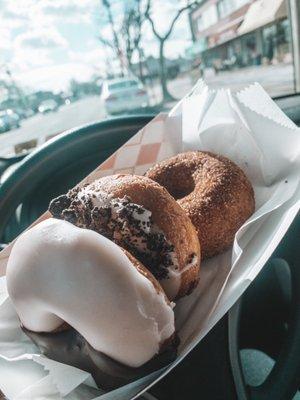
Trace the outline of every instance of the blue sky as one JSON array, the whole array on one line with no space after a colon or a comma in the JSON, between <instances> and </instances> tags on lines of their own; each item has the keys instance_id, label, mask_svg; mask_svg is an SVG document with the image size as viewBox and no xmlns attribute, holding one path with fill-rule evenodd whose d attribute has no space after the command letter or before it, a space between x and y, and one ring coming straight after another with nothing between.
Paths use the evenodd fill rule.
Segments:
<instances>
[{"instance_id":1,"label":"blue sky","mask_svg":"<svg viewBox=\"0 0 300 400\"><path fill-rule=\"evenodd\" d=\"M0 66L8 65L15 79L30 89L34 88L51 89L56 91L67 88L69 80L73 78L84 81L89 79L94 73L104 73L106 68L105 56L105 51L97 39L100 34L108 38L110 33L108 28L105 24L100 0L0 0ZM190 34L186 14L179 20L173 35L165 50L168 57L174 57L184 53L184 48L190 44ZM161 32L165 29L165 25L174 13L172 0L163 1L153 0L155 21L158 28ZM143 30L146 54L157 54L157 42L153 39L150 26L146 25ZM125 1L114 0L113 10L116 19L120 21ZM0 78L4 70L0 68ZM110 56L109 49L106 53Z\"/></svg>"}]
</instances>

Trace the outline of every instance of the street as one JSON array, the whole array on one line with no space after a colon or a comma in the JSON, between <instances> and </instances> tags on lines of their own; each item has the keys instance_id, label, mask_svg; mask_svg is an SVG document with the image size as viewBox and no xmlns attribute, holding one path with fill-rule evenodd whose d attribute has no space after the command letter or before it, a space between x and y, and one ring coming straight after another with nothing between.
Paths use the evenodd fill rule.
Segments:
<instances>
[{"instance_id":1,"label":"street","mask_svg":"<svg viewBox=\"0 0 300 400\"><path fill-rule=\"evenodd\" d=\"M82 99L71 104L62 106L58 111L46 114L38 114L28 119L23 121L20 128L0 135L0 156L6 156L15 154L15 145L32 140L36 140L35 146L41 145L52 136L68 129L106 118L106 113L99 97L95 96ZM230 87L234 89L238 89L256 81L261 83L268 92L273 96L288 94L293 92L294 84L293 67L290 63L285 65L263 66L250 67L239 70L220 72L217 75L211 72L204 77L205 81L213 88L222 87ZM174 97L178 99L182 98L191 88L193 84L190 74L176 78L168 83L169 90ZM161 102L161 92L159 84L157 82L149 91L152 106L153 105ZM175 103L167 103L164 108L171 108Z\"/></svg>"},{"instance_id":2,"label":"street","mask_svg":"<svg viewBox=\"0 0 300 400\"><path fill-rule=\"evenodd\" d=\"M51 136L71 128L95 121L100 120L105 117L105 113L99 97L89 97L70 104L62 106L58 111L46 114L38 114L26 120L22 121L20 128L0 135L0 156L5 156L15 154L14 147L15 145L35 139L37 140L37 145L41 145L43 143Z\"/></svg>"}]
</instances>

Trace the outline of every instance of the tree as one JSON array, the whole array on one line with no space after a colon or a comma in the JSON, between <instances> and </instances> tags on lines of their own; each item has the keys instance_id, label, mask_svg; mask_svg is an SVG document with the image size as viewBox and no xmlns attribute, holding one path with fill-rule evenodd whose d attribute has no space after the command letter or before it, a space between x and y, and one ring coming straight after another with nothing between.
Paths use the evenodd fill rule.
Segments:
<instances>
[{"instance_id":1,"label":"tree","mask_svg":"<svg viewBox=\"0 0 300 400\"><path fill-rule=\"evenodd\" d=\"M132 58L134 50L134 41L131 33L132 31L131 27L134 19L134 12L131 8L125 12L125 14L122 29L124 36L125 44L126 56L128 64L129 69L131 69L132 63Z\"/></svg>"},{"instance_id":2,"label":"tree","mask_svg":"<svg viewBox=\"0 0 300 400\"><path fill-rule=\"evenodd\" d=\"M132 67L132 58L135 51L139 45L141 38L141 30L142 20L137 8L135 7L141 2L137 1L133 9L132 7L128 8L125 12L122 29L124 37L125 43L126 58L127 60L129 69L133 68Z\"/></svg>"},{"instance_id":3,"label":"tree","mask_svg":"<svg viewBox=\"0 0 300 400\"><path fill-rule=\"evenodd\" d=\"M101 0L101 2L106 11L108 25L109 25L111 33L111 40L102 36L99 37L100 42L105 46L109 47L113 51L115 55L117 60L119 60L121 75L124 76L125 69L124 62L123 53L121 45L120 36L120 31L118 31L116 23L113 16L111 4L110 0Z\"/></svg>"},{"instance_id":4,"label":"tree","mask_svg":"<svg viewBox=\"0 0 300 400\"><path fill-rule=\"evenodd\" d=\"M167 77L164 52L165 48L165 44L170 37L173 31L175 25L181 15L185 12L201 2L200 0L187 3L185 6L178 8L175 15L169 24L168 28L164 34L159 33L156 26L152 15L151 14L151 0L148 0L146 11L146 18L150 23L153 34L159 43L159 51L160 79L163 97L163 101L174 100L173 96L169 92L167 86Z\"/></svg>"},{"instance_id":5,"label":"tree","mask_svg":"<svg viewBox=\"0 0 300 400\"><path fill-rule=\"evenodd\" d=\"M110 38L102 36L98 38L105 47L109 47L113 52L120 65L121 74L124 75L127 68L132 69L132 60L134 52L137 51L140 65L140 76L141 74L141 58L142 50L140 46L142 35L142 26L146 20L145 13L147 4L145 0L134 0L129 3L125 3L124 15L121 22L117 23L112 10L113 0L101 0L101 3L106 11L106 22L110 29Z\"/></svg>"},{"instance_id":6,"label":"tree","mask_svg":"<svg viewBox=\"0 0 300 400\"><path fill-rule=\"evenodd\" d=\"M135 0L125 11L123 23L123 32L125 43L126 52L126 56L130 70L132 66L132 58L135 51L138 53L139 71L140 78L143 79L142 64L142 58L143 52L141 47L142 31L142 27L146 19L147 2L140 0Z\"/></svg>"}]
</instances>

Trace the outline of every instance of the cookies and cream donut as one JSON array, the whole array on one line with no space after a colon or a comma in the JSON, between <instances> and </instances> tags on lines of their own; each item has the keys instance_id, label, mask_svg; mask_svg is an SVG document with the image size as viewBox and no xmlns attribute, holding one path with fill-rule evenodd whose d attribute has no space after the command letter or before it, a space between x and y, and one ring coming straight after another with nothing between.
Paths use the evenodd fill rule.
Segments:
<instances>
[{"instance_id":1,"label":"cookies and cream donut","mask_svg":"<svg viewBox=\"0 0 300 400\"><path fill-rule=\"evenodd\" d=\"M253 188L243 171L234 163L225 157L208 152L192 151L180 154L154 165L145 175L165 187L168 191L178 202L192 221L197 231L201 247L202 258L211 257L227 249L233 242L236 232L254 211L255 204Z\"/></svg>"},{"instance_id":2,"label":"cookies and cream donut","mask_svg":"<svg viewBox=\"0 0 300 400\"><path fill-rule=\"evenodd\" d=\"M146 363L159 353L165 344L174 338L174 312L170 303L156 279L136 259L110 240L91 230L79 228L66 221L51 218L38 224L19 236L14 245L9 258L7 268L7 282L8 292L24 328L34 332L55 332L72 327L83 336L92 348L127 366L136 368Z\"/></svg>"},{"instance_id":3,"label":"cookies and cream donut","mask_svg":"<svg viewBox=\"0 0 300 400\"><path fill-rule=\"evenodd\" d=\"M193 225L182 209L164 188L152 180L146 177L130 175L113 175L98 180L80 189L74 189L52 201L49 210L55 218L62 218L78 226L94 230L107 237L128 251L144 265L149 269L162 286L170 299L178 298L190 292L196 285L198 281L200 254L199 242Z\"/></svg>"}]
</instances>

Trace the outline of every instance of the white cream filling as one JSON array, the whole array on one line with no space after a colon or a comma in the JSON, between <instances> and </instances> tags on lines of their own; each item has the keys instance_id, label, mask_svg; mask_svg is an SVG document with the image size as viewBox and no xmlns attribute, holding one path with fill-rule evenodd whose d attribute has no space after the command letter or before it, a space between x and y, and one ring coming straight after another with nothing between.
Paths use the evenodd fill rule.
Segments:
<instances>
[{"instance_id":1,"label":"white cream filling","mask_svg":"<svg viewBox=\"0 0 300 400\"><path fill-rule=\"evenodd\" d=\"M151 232L151 225L150 220L152 213L152 212L146 209L143 209L146 211L142 214L140 214L136 211L133 212L133 218L140 222L141 222L141 227L144 232L149 233ZM147 224L148 223L150 224Z\"/></svg>"},{"instance_id":2,"label":"white cream filling","mask_svg":"<svg viewBox=\"0 0 300 400\"><path fill-rule=\"evenodd\" d=\"M79 332L97 350L126 365L137 367L142 365L158 353L160 345L174 333L174 314L172 308L166 301L162 293L158 295L152 283L137 271L120 247L94 231L76 227L68 222L51 218L42 222L21 235L13 247L7 266L7 279L8 291L22 323L28 329L37 332L52 332L65 321Z\"/></svg>"},{"instance_id":3,"label":"white cream filling","mask_svg":"<svg viewBox=\"0 0 300 400\"><path fill-rule=\"evenodd\" d=\"M196 255L193 261L186 265L183 269L179 270L179 264L175 251L169 253L173 262L172 265L168 266L168 277L160 280L160 283L165 291L169 299L174 299L178 293L181 283L181 279L182 273L195 265L198 261ZM90 199L95 207L110 207L111 209L112 215L120 217L120 214L124 207L122 204L122 199L118 198L113 198L106 193L96 189L97 188L86 187L79 192L78 197L82 202L85 199ZM155 223L151 222L151 218L152 212L144 208L145 212L141 214L135 211L133 212L132 217L140 222L145 222L140 224L141 229L146 233L163 233L161 229ZM132 237L136 240L135 245L140 252L144 252L148 251L146 246L141 237L134 236ZM114 239L119 240L120 233L116 231Z\"/></svg>"},{"instance_id":4,"label":"white cream filling","mask_svg":"<svg viewBox=\"0 0 300 400\"><path fill-rule=\"evenodd\" d=\"M90 186L85 186L87 187L84 187L79 191L77 196L79 200L80 200L83 204L85 200L91 199L94 206L99 208L106 207L110 204L112 197L105 192L100 190L94 189Z\"/></svg>"},{"instance_id":5,"label":"white cream filling","mask_svg":"<svg viewBox=\"0 0 300 400\"><path fill-rule=\"evenodd\" d=\"M163 287L168 297L169 298L174 299L178 293L180 288L181 282L181 278L183 273L193 267L198 263L198 258L195 254L191 262L186 264L186 265L183 269L179 271L178 269L172 268L169 269L169 273L168 277L160 281L161 286Z\"/></svg>"},{"instance_id":6,"label":"white cream filling","mask_svg":"<svg viewBox=\"0 0 300 400\"><path fill-rule=\"evenodd\" d=\"M174 264L168 267L168 277L164 279L160 280L160 283L165 291L169 299L175 298L180 288L181 280L181 272L179 272L179 266L175 250L169 254ZM135 211L132 215L136 220L145 223L140 225L142 230L147 233L163 233L161 229L156 224L151 221L152 212L144 208L145 212L143 214L139 214ZM119 214L124 207L122 205L122 199L117 198L109 199L106 196L106 206L111 206L112 213ZM94 192L95 197L91 197L92 202L94 206L99 206L99 204L103 204L103 197L102 193ZM143 252L147 251L147 247L140 237L136 236L134 238L136 241L136 246L139 251Z\"/></svg>"}]
</instances>

